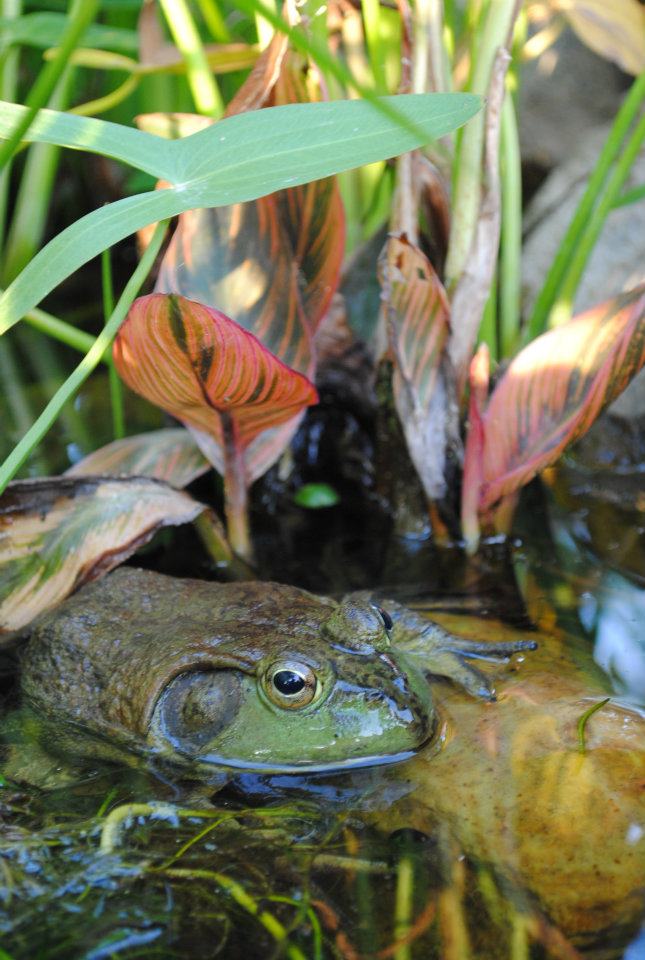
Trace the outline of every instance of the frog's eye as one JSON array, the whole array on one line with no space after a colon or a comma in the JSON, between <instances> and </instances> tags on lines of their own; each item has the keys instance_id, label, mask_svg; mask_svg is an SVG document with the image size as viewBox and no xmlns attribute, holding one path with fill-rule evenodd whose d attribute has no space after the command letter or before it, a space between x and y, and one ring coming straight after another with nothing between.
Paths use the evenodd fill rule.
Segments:
<instances>
[{"instance_id":1,"label":"frog's eye","mask_svg":"<svg viewBox=\"0 0 645 960\"><path fill-rule=\"evenodd\" d=\"M389 613L378 605L374 605L374 608L379 615L382 621L386 631L389 633L393 627L393 621Z\"/></svg>"},{"instance_id":2,"label":"frog's eye","mask_svg":"<svg viewBox=\"0 0 645 960\"><path fill-rule=\"evenodd\" d=\"M311 703L316 694L318 685L316 676L307 664L296 662L286 661L272 665L266 673L263 679L264 690L270 700L278 706L287 709L296 709L301 708Z\"/></svg>"}]
</instances>

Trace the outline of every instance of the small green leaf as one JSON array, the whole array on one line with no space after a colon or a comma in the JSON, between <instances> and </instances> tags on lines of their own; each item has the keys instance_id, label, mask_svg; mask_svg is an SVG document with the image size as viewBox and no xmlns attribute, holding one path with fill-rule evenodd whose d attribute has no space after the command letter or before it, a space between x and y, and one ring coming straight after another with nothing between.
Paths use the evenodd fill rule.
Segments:
<instances>
[{"instance_id":1,"label":"small green leaf","mask_svg":"<svg viewBox=\"0 0 645 960\"><path fill-rule=\"evenodd\" d=\"M340 501L340 497L336 490L329 484L320 482L322 483L308 483L299 488L294 497L294 502L299 506L309 509L319 509L331 507L337 505Z\"/></svg>"},{"instance_id":2,"label":"small green leaf","mask_svg":"<svg viewBox=\"0 0 645 960\"><path fill-rule=\"evenodd\" d=\"M578 744L579 752L584 755L586 753L585 732L586 726L590 718L610 701L611 697L607 697L591 706L588 710L583 713L580 717L577 724Z\"/></svg>"}]
</instances>

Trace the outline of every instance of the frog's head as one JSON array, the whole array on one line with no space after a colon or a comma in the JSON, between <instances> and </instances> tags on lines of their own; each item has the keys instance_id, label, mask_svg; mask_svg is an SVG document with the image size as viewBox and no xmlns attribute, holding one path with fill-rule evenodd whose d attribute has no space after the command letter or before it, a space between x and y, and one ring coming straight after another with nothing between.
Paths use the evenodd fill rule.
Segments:
<instances>
[{"instance_id":1,"label":"frog's head","mask_svg":"<svg viewBox=\"0 0 645 960\"><path fill-rule=\"evenodd\" d=\"M205 778L218 767L285 772L332 769L384 762L405 756L422 745L432 733L433 715L429 686L417 667L389 644L389 617L358 594L339 603L292 587L267 583L220 584L174 578L124 568L85 588L36 626L24 660L23 691L37 709L56 723L69 722L112 744L122 743L129 751L149 750L162 760L188 767L193 775Z\"/></svg>"},{"instance_id":2,"label":"frog's head","mask_svg":"<svg viewBox=\"0 0 645 960\"><path fill-rule=\"evenodd\" d=\"M285 607L285 624L273 622L251 645L242 641L249 625L243 624L233 658L227 662L221 644L212 665L203 662L197 669L180 673L166 684L151 712L147 739L160 753L188 760L203 772L213 765L274 772L310 772L390 762L408 756L430 737L434 721L429 685L415 665L390 647L387 613L370 605L366 600L349 597L335 607L320 601L320 616L292 631L285 628L290 613ZM291 591L291 604L300 591Z\"/></svg>"}]
</instances>

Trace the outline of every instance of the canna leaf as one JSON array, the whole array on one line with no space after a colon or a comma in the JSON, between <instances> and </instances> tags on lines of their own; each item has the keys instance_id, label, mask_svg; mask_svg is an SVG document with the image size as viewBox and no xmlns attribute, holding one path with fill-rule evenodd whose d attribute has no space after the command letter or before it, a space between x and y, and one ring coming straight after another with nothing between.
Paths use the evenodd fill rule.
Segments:
<instances>
[{"instance_id":1,"label":"canna leaf","mask_svg":"<svg viewBox=\"0 0 645 960\"><path fill-rule=\"evenodd\" d=\"M0 334L8 329L71 273L108 247L149 224L198 207L215 207L249 200L407 151L457 128L479 111L481 98L467 94L427 94L379 98L380 109L361 100L295 104L248 112L227 118L182 140L171 141L105 121L44 110L39 112L26 136L30 141L47 142L103 154L134 166L170 183L168 188L116 201L91 212L65 229L40 251L0 297ZM0 137L8 137L26 109L19 105L0 102Z\"/></svg>"},{"instance_id":2,"label":"canna leaf","mask_svg":"<svg viewBox=\"0 0 645 960\"><path fill-rule=\"evenodd\" d=\"M67 476L107 475L112 476L144 476L161 480L179 489L186 486L211 468L188 431L180 427L155 430L114 441L88 455L65 472Z\"/></svg>"},{"instance_id":3,"label":"canna leaf","mask_svg":"<svg viewBox=\"0 0 645 960\"><path fill-rule=\"evenodd\" d=\"M645 285L641 285L580 315L536 339L515 358L493 392L483 417L484 445L479 510L483 512L530 481L537 473L556 460L569 445L586 432L605 407L618 396L645 363Z\"/></svg>"},{"instance_id":4,"label":"canna leaf","mask_svg":"<svg viewBox=\"0 0 645 960\"><path fill-rule=\"evenodd\" d=\"M283 425L308 405L317 402L315 387L304 376L291 369L269 352L258 339L218 311L175 295L153 294L135 301L115 341L114 358L119 373L130 387L195 430L198 440L204 435L212 437L217 445L212 461L220 472L224 472L223 445L232 443L237 451L244 453L257 435L271 427ZM247 462L247 484L257 475Z\"/></svg>"},{"instance_id":5,"label":"canna leaf","mask_svg":"<svg viewBox=\"0 0 645 960\"><path fill-rule=\"evenodd\" d=\"M8 486L0 501L0 634L17 631L38 615L54 606L83 584L113 569L145 543L162 527L190 522L206 509L203 504L159 481L145 478L59 477L14 482Z\"/></svg>"},{"instance_id":6,"label":"canna leaf","mask_svg":"<svg viewBox=\"0 0 645 960\"><path fill-rule=\"evenodd\" d=\"M432 266L423 253L406 239L405 233L389 236L380 265L380 277L386 309L387 341L395 362L393 382L394 399L411 457L429 499L439 499L445 492L445 389L441 372L441 364L450 329L449 308L444 289Z\"/></svg>"},{"instance_id":7,"label":"canna leaf","mask_svg":"<svg viewBox=\"0 0 645 960\"><path fill-rule=\"evenodd\" d=\"M256 335L268 349L292 368L313 378L315 368L313 337L338 284L344 251L344 210L336 179L328 178L235 206L189 211L181 215L178 226L162 262L156 291L180 294L218 309ZM286 52L283 36L277 35L262 56L262 62L241 89L227 112L270 103L304 102L320 93L306 83L306 73L299 58ZM269 436L256 438L247 458L256 477L261 474L277 459L297 428L301 416L296 416L289 425L271 430ZM169 129L183 136L205 126L205 117L174 117ZM222 454L214 449L216 439L201 437L200 442L213 462L222 462ZM143 117L138 121L144 129L159 128L159 119Z\"/></svg>"}]
</instances>

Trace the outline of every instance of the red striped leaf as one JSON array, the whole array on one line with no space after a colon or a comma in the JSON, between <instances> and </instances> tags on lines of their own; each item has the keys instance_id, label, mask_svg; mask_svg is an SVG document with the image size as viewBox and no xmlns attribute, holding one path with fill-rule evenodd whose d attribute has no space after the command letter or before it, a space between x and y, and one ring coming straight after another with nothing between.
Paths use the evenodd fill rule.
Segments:
<instances>
[{"instance_id":1,"label":"red striped leaf","mask_svg":"<svg viewBox=\"0 0 645 960\"><path fill-rule=\"evenodd\" d=\"M487 344L482 344L471 361L469 373L470 394L469 398L468 429L464 457L461 504L461 518L462 532L469 552L473 552L478 545L480 532L478 510L482 480L484 441L484 430L483 417L488 395L490 360Z\"/></svg>"},{"instance_id":2,"label":"red striped leaf","mask_svg":"<svg viewBox=\"0 0 645 960\"><path fill-rule=\"evenodd\" d=\"M603 409L618 396L645 363L645 284L600 305L536 339L515 358L494 391L483 418L484 444L479 510L484 512L531 480L537 473L556 460L569 445L586 432Z\"/></svg>"},{"instance_id":3,"label":"red striped leaf","mask_svg":"<svg viewBox=\"0 0 645 960\"><path fill-rule=\"evenodd\" d=\"M389 236L380 264L382 295L386 305L386 319L389 348L395 362L393 385L395 404L404 431L409 451L429 499L439 499L445 492L444 466L447 430L445 392L441 366L450 328L448 304L444 289L433 267L421 251L407 240L405 234Z\"/></svg>"},{"instance_id":4,"label":"red striped leaf","mask_svg":"<svg viewBox=\"0 0 645 960\"><path fill-rule=\"evenodd\" d=\"M244 455L260 432L283 425L310 404L317 402L316 390L307 378L287 366L264 347L258 339L217 310L174 295L153 294L135 301L114 343L114 358L119 373L131 388L196 431L198 436L207 435L215 441L214 466L224 472L224 442L233 442L237 452ZM245 458L247 484L258 475Z\"/></svg>"}]
</instances>

